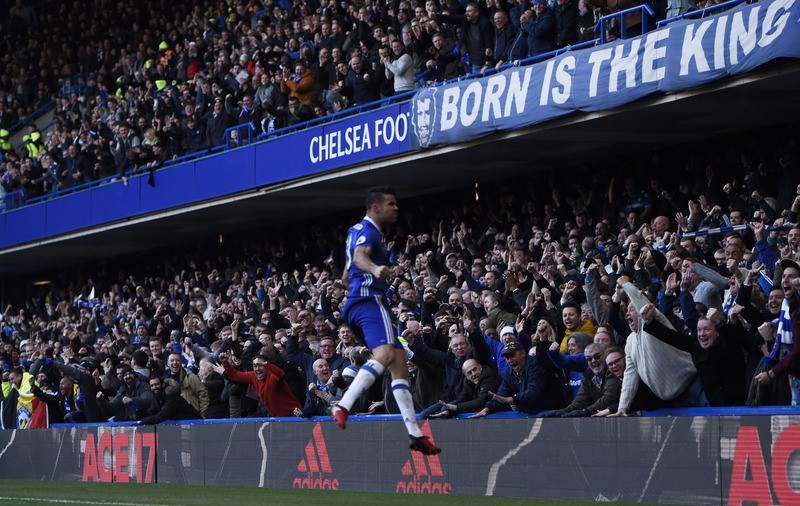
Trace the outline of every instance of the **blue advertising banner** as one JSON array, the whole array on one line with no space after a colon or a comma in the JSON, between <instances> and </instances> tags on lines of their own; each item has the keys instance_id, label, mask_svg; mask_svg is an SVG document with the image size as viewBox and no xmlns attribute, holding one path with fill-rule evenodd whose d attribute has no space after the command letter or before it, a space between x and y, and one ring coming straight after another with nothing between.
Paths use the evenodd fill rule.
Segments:
<instances>
[{"instance_id":1,"label":"blue advertising banner","mask_svg":"<svg viewBox=\"0 0 800 506\"><path fill-rule=\"evenodd\" d=\"M675 22L639 37L560 55L553 59L525 67L515 67L489 77L422 89L415 96L411 104L414 133L419 147L468 141L502 130L512 130L536 124L577 111L596 111L610 109L658 92L671 92L691 89L726 76L741 74L780 57L800 58L800 0L769 0L739 6L713 17Z\"/></svg>"},{"instance_id":2,"label":"blue advertising banner","mask_svg":"<svg viewBox=\"0 0 800 506\"><path fill-rule=\"evenodd\" d=\"M256 146L256 185L274 183L398 154L410 150L411 131L409 102L386 106L291 135L285 135Z\"/></svg>"}]
</instances>

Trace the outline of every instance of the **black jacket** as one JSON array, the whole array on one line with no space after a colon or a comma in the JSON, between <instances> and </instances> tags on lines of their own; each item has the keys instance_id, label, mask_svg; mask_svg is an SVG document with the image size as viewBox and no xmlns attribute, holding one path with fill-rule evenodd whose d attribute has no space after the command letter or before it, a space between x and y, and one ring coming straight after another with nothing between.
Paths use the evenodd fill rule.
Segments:
<instances>
[{"instance_id":1,"label":"black jacket","mask_svg":"<svg viewBox=\"0 0 800 506\"><path fill-rule=\"evenodd\" d=\"M463 382L462 393L453 403L457 408L457 413L467 413L476 412L482 410L491 398L489 392L497 392L502 383L502 380L498 373L490 366L483 368L476 384L464 377Z\"/></svg>"},{"instance_id":2,"label":"black jacket","mask_svg":"<svg viewBox=\"0 0 800 506\"><path fill-rule=\"evenodd\" d=\"M515 398L514 405L517 411L534 414L543 410L559 408L565 404L559 376L539 366L536 360L532 357L526 357L525 361L519 375L510 368L504 375L502 384L498 392L498 396ZM492 412L510 410L511 406L492 399L485 405Z\"/></svg>"},{"instance_id":3,"label":"black jacket","mask_svg":"<svg viewBox=\"0 0 800 506\"><path fill-rule=\"evenodd\" d=\"M68 406L71 412L77 411L77 408L74 396L64 397L59 391L53 392L43 390L35 385L31 390L36 397L47 404L48 410L48 421L51 425L55 423L65 423L64 417L66 416L65 406Z\"/></svg>"},{"instance_id":4,"label":"black jacket","mask_svg":"<svg viewBox=\"0 0 800 506\"><path fill-rule=\"evenodd\" d=\"M180 387L175 380L168 379L160 396L154 396L150 411L151 415L141 420L141 425L152 425L169 420L198 420L202 418L198 411L181 396Z\"/></svg>"},{"instance_id":5,"label":"black jacket","mask_svg":"<svg viewBox=\"0 0 800 506\"><path fill-rule=\"evenodd\" d=\"M152 401L152 393L150 390L148 382L144 377L137 374L135 379L133 385L129 386L124 381L120 386L116 396L110 401L106 401L102 398L99 402L100 406L108 412L107 414L116 416L116 421L125 421L141 419L144 415L145 411L149 408ZM126 405L123 401L124 396L132 399L132 404Z\"/></svg>"},{"instance_id":6,"label":"black jacket","mask_svg":"<svg viewBox=\"0 0 800 506\"><path fill-rule=\"evenodd\" d=\"M229 406L225 389L225 381L222 375L214 372L201 381L205 385L209 395L209 405L206 414L206 419L230 418Z\"/></svg>"},{"instance_id":7,"label":"black jacket","mask_svg":"<svg viewBox=\"0 0 800 506\"><path fill-rule=\"evenodd\" d=\"M745 362L744 351L749 335L741 326L726 326L720 329L720 333L713 345L706 349L702 348L696 339L667 328L655 319L644 326L644 330L660 340L677 348L690 353L707 399L711 406L740 406L745 404L747 396L747 385L745 375Z\"/></svg>"},{"instance_id":8,"label":"black jacket","mask_svg":"<svg viewBox=\"0 0 800 506\"><path fill-rule=\"evenodd\" d=\"M466 359L475 359L485 367L490 363L491 353L479 330L474 329L469 333L468 338L472 345L472 348L464 359L457 358L451 350L444 352L428 347L419 339L415 340L414 344L408 347L414 354L412 360L420 366L426 364L440 368L444 374L444 388L442 393L443 399L449 402L459 397L463 388L463 375L461 368Z\"/></svg>"},{"instance_id":9,"label":"black jacket","mask_svg":"<svg viewBox=\"0 0 800 506\"><path fill-rule=\"evenodd\" d=\"M471 25L466 15L459 15L455 16L451 15L437 14L436 19L437 23L447 23L459 27L459 45L462 51L470 56L472 66L482 66L485 60L485 51L487 48L494 49L494 27L489 19L482 15L478 17L477 26L481 41L478 47L470 47L469 42L469 32Z\"/></svg>"},{"instance_id":10,"label":"black jacket","mask_svg":"<svg viewBox=\"0 0 800 506\"><path fill-rule=\"evenodd\" d=\"M209 147L219 146L220 145L225 144L226 140L224 138L225 131L234 124L233 119L224 111L216 113L212 111L203 116L203 123L205 124L206 138Z\"/></svg>"},{"instance_id":11,"label":"black jacket","mask_svg":"<svg viewBox=\"0 0 800 506\"><path fill-rule=\"evenodd\" d=\"M104 421L103 413L98 404L97 399L98 386L92 374L85 370L72 366L55 362L54 366L65 375L70 377L78 384L83 400L83 405L79 407L86 413L86 422L99 422Z\"/></svg>"},{"instance_id":12,"label":"black jacket","mask_svg":"<svg viewBox=\"0 0 800 506\"><path fill-rule=\"evenodd\" d=\"M563 3L556 3L553 7L553 11L555 19L556 35L555 47L559 48L576 43L578 37L577 20L579 13L577 4L577 0L564 0Z\"/></svg>"}]
</instances>

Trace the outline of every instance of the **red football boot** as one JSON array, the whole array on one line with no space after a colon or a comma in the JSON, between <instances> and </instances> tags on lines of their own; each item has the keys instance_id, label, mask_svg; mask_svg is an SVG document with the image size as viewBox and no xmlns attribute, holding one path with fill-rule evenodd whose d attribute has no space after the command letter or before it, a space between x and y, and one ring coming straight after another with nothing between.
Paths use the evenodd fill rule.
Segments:
<instances>
[{"instance_id":1,"label":"red football boot","mask_svg":"<svg viewBox=\"0 0 800 506\"><path fill-rule=\"evenodd\" d=\"M426 436L418 437L410 436L410 442L409 446L411 450L415 451L419 451L425 455L435 455L439 454L442 450L438 447Z\"/></svg>"}]
</instances>

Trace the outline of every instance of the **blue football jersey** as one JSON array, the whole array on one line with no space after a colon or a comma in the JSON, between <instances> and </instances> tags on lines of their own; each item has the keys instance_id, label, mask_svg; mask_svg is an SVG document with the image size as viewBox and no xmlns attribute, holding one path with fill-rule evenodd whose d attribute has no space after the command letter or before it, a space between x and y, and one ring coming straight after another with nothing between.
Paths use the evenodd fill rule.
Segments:
<instances>
[{"instance_id":1,"label":"blue football jersey","mask_svg":"<svg viewBox=\"0 0 800 506\"><path fill-rule=\"evenodd\" d=\"M372 247L370 258L377 265L389 265L388 253L384 244L382 233L373 222L365 218L359 223L349 229L346 244L346 267L349 279L348 301L378 295L385 296L388 287L385 280L376 278L371 273L363 272L354 265L353 260L356 247Z\"/></svg>"}]
</instances>

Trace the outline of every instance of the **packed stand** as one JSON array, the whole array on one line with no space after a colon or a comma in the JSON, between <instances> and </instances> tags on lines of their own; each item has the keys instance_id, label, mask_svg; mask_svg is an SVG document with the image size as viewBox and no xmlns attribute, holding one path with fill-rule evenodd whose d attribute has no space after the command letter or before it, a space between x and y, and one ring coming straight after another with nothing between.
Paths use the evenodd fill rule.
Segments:
<instances>
[{"instance_id":1,"label":"packed stand","mask_svg":"<svg viewBox=\"0 0 800 506\"><path fill-rule=\"evenodd\" d=\"M599 416L672 406L784 405L792 403L797 370L800 274L800 188L793 126L707 148L704 144L677 154L661 153L640 160L570 169L575 186L561 186L554 172L531 181L514 181L482 189L477 202L473 189L401 202L401 221L386 237L394 268L388 295L396 332L405 342L416 410L422 417L481 416L508 409L547 416ZM291 231L262 230L183 250L113 260L81 274L61 273L52 284L6 308L2 320L3 427L48 425L34 404L47 403L51 423L112 420L154 423L168 419L326 415L371 354L339 317L347 291L341 282L345 233L355 214L296 224ZM352 409L353 414L396 413L388 380L369 389Z\"/></svg>"},{"instance_id":2,"label":"packed stand","mask_svg":"<svg viewBox=\"0 0 800 506\"><path fill-rule=\"evenodd\" d=\"M213 2L196 0L177 4L149 1L133 4L103 0L84 2L16 2L6 10L0 8L0 41L6 49L0 64L0 191L9 194L23 189L25 201L116 175L126 181L131 172L156 170L166 161L226 144L225 130L251 122L258 135L411 90L431 82L444 80L594 38L594 22L607 6L588 4L586 0L518 1L467 2L427 0L382 2L251 1ZM57 101L53 124L43 133L34 122L25 126L24 145L17 151L10 145L8 128L52 99ZM232 145L245 143L245 132L237 130L230 136Z\"/></svg>"}]
</instances>

